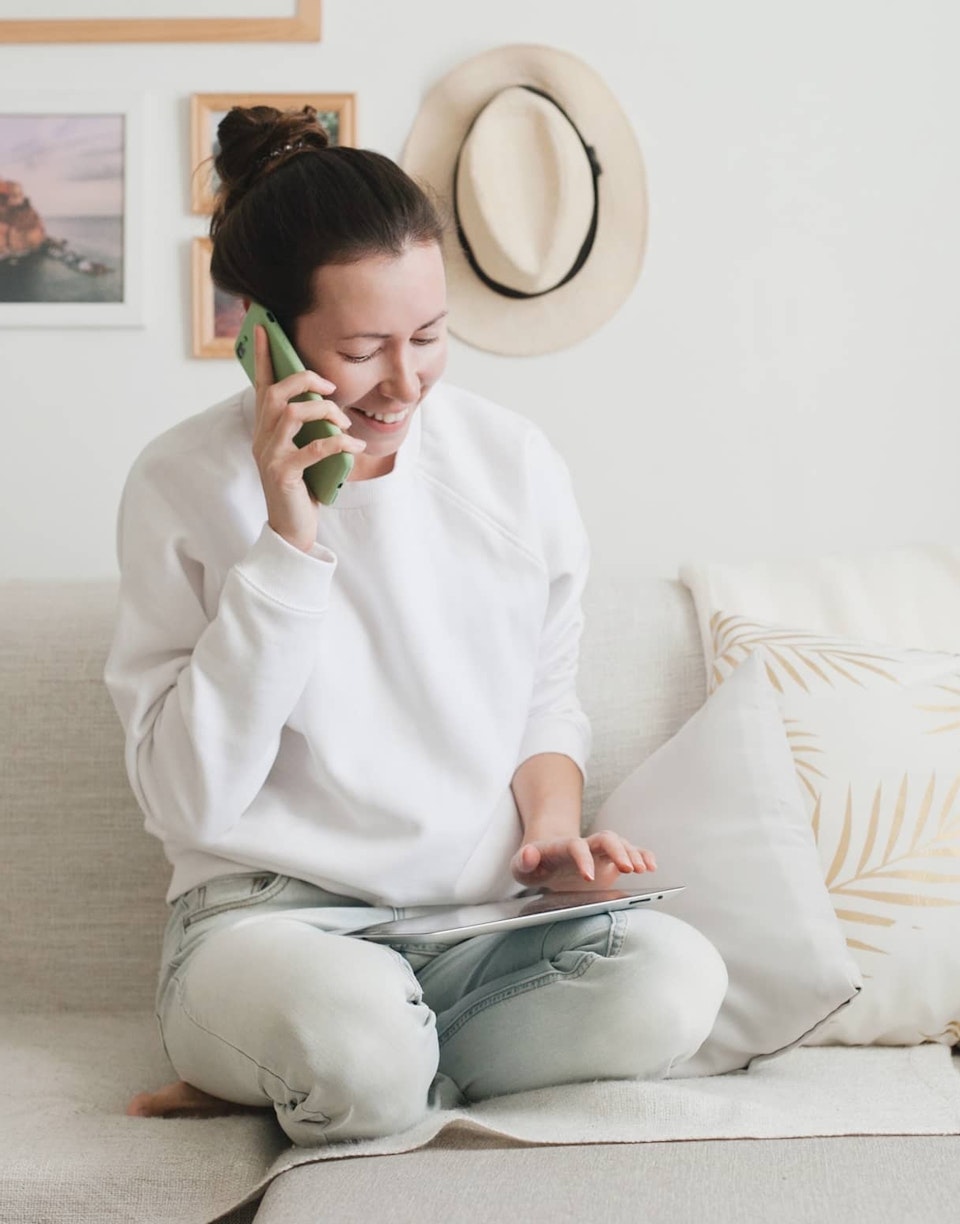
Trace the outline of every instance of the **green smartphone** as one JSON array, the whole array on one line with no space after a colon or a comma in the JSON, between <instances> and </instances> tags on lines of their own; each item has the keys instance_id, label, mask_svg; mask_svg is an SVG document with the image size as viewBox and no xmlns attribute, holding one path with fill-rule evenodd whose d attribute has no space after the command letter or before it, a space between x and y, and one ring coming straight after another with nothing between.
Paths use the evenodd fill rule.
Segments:
<instances>
[{"instance_id":1,"label":"green smartphone","mask_svg":"<svg viewBox=\"0 0 960 1224\"><path fill-rule=\"evenodd\" d=\"M302 371L305 367L271 311L253 301L244 317L233 349L251 383L255 385L255 361L254 328L258 325L263 326L267 333L274 374L277 380ZM304 480L315 499L325 505L333 504L342 485L346 482L354 464L354 456L347 452L337 452L306 468L303 474ZM316 440L338 435L343 431L326 418L305 422L294 438L295 445L302 447ZM293 398L295 402L322 399L317 393L308 392Z\"/></svg>"}]
</instances>

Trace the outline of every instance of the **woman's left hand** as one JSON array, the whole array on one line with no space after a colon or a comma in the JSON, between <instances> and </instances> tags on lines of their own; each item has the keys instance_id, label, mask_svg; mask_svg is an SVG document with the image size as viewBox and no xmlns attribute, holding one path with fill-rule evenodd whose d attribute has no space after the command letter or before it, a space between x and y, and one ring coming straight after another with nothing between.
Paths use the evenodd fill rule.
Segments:
<instances>
[{"instance_id":1,"label":"woman's left hand","mask_svg":"<svg viewBox=\"0 0 960 1224\"><path fill-rule=\"evenodd\" d=\"M585 837L533 841L525 843L510 862L513 878L524 885L548 889L552 891L603 890L612 888L621 874L656 870L656 859L651 851L637 848L618 834L610 831L600 831Z\"/></svg>"}]
</instances>

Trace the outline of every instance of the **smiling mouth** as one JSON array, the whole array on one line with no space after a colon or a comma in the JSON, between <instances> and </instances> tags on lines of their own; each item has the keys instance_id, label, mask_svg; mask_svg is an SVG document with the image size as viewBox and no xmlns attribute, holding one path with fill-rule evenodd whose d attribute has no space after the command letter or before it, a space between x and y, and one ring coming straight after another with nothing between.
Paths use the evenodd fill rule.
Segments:
<instances>
[{"instance_id":1,"label":"smiling mouth","mask_svg":"<svg viewBox=\"0 0 960 1224\"><path fill-rule=\"evenodd\" d=\"M406 420L410 413L411 409L409 408L397 413L381 414L375 414L354 406L351 410L369 420L388 425L397 425Z\"/></svg>"}]
</instances>

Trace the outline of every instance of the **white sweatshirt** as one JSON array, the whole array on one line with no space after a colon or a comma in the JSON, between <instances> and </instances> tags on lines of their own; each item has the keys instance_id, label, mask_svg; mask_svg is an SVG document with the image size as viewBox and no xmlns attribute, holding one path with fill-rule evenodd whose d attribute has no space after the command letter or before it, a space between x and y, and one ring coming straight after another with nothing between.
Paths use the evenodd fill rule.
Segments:
<instances>
[{"instance_id":1,"label":"white sweatshirt","mask_svg":"<svg viewBox=\"0 0 960 1224\"><path fill-rule=\"evenodd\" d=\"M126 732L126 770L151 834L161 839L173 870L167 900L218 875L254 869L281 872L375 904L399 906L481 901L518 892L508 868L523 833L510 785L516 767L536 752L566 753L585 774L591 735L575 686L589 546L565 464L540 429L520 414L439 383L417 410L389 475L345 484L333 507L322 507L316 546L302 553L271 530L251 447L255 399L250 389L177 425L147 445L132 467L122 495L118 526L119 606L104 678Z\"/></svg>"}]
</instances>

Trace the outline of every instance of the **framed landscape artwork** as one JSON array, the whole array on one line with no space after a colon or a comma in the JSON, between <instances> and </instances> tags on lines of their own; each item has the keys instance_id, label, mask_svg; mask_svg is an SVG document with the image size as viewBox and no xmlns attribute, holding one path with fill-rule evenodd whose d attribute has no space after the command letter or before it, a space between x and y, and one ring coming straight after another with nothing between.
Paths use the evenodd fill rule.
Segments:
<instances>
[{"instance_id":1,"label":"framed landscape artwork","mask_svg":"<svg viewBox=\"0 0 960 1224\"><path fill-rule=\"evenodd\" d=\"M0 326L140 326L143 322L142 247L144 196L143 182L144 112L140 98L103 92L75 93L0 91Z\"/></svg>"},{"instance_id":2,"label":"framed landscape artwork","mask_svg":"<svg viewBox=\"0 0 960 1224\"><path fill-rule=\"evenodd\" d=\"M325 126L331 145L354 145L356 137L355 94L316 94L306 93L232 94L195 94L191 100L191 209L196 214L208 214L212 212L217 180L212 160L218 152L217 127L228 111L235 106L272 106L281 110L298 109L308 104L317 110L320 123Z\"/></svg>"},{"instance_id":3,"label":"framed landscape artwork","mask_svg":"<svg viewBox=\"0 0 960 1224\"><path fill-rule=\"evenodd\" d=\"M0 43L52 43L172 41L223 42L316 41L320 38L321 0L152 0L140 6L146 12L134 17L122 15L128 6L117 0L4 0L0 25Z\"/></svg>"}]
</instances>

